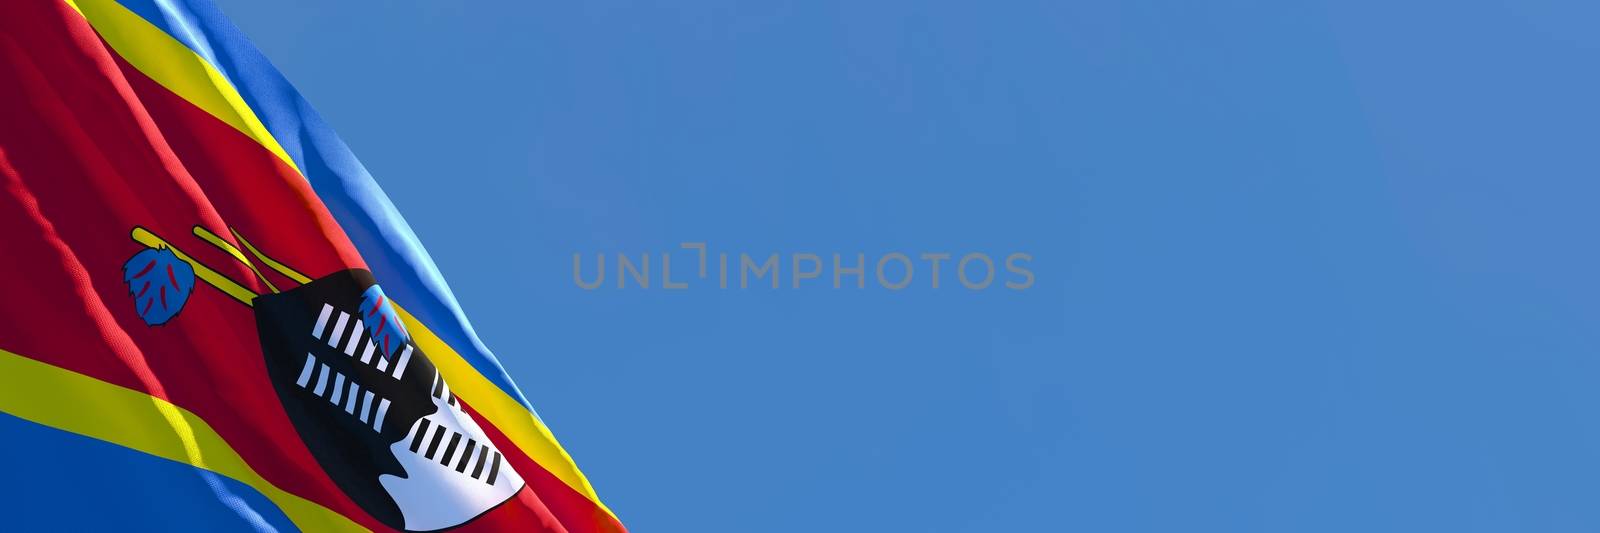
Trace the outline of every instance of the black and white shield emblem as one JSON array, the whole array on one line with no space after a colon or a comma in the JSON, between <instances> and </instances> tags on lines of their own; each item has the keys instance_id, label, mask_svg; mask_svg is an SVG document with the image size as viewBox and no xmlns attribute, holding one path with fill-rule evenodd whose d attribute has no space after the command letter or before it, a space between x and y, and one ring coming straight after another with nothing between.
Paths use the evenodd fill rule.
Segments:
<instances>
[{"instance_id":1,"label":"black and white shield emblem","mask_svg":"<svg viewBox=\"0 0 1600 533\"><path fill-rule=\"evenodd\" d=\"M354 501L384 525L410 531L433 531L461 525L511 498L525 484L470 416L466 414L433 364L408 336L384 346L367 325L373 313L362 314L363 293L376 284L366 270L345 270L280 293L262 294L253 303L269 376L287 414L309 450L329 476Z\"/></svg>"}]
</instances>

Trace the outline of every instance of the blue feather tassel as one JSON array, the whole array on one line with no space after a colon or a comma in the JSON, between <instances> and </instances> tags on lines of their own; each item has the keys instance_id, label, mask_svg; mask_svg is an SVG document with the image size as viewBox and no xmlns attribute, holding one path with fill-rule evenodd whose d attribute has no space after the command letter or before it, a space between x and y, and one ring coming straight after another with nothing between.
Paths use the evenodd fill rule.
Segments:
<instances>
[{"instance_id":1,"label":"blue feather tassel","mask_svg":"<svg viewBox=\"0 0 1600 533\"><path fill-rule=\"evenodd\" d=\"M168 248L146 249L136 254L123 265L124 278L135 301L136 311L147 324L153 326L166 323L182 309L193 289L195 276L192 266L180 259Z\"/></svg>"},{"instance_id":2,"label":"blue feather tassel","mask_svg":"<svg viewBox=\"0 0 1600 533\"><path fill-rule=\"evenodd\" d=\"M392 304L378 285L373 285L363 292L360 308L364 323L374 343L378 346L384 357L388 357L401 348L409 338L406 330Z\"/></svg>"}]
</instances>

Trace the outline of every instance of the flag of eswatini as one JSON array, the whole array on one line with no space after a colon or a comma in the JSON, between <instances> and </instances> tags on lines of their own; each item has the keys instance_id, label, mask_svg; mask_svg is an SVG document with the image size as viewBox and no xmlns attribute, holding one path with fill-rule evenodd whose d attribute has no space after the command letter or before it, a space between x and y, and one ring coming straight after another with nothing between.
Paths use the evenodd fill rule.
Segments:
<instances>
[{"instance_id":1,"label":"flag of eswatini","mask_svg":"<svg viewBox=\"0 0 1600 533\"><path fill-rule=\"evenodd\" d=\"M8 494L0 506L0 530L116 524L129 529L210 530L231 526L318 531L619 531L623 529L468 324L433 263L371 176L279 72L206 0L6 0L0 3L0 413L0 459Z\"/></svg>"}]
</instances>

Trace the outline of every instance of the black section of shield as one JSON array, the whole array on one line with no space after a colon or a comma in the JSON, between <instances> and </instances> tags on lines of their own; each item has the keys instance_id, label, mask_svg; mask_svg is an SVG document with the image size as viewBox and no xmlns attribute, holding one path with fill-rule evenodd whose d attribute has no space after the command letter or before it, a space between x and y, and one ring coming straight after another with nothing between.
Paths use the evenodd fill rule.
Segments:
<instances>
[{"instance_id":1,"label":"black section of shield","mask_svg":"<svg viewBox=\"0 0 1600 533\"><path fill-rule=\"evenodd\" d=\"M436 370L415 346L401 380L390 375L404 346L392 347L387 373L375 368L381 347L375 351L370 364L360 363L362 348L352 356L343 352L349 336L366 334L352 324L358 319L362 292L375 283L367 270L345 270L280 293L260 295L253 304L269 375L286 412L308 449L328 475L350 498L379 521L396 529L404 529L404 519L398 506L379 483L380 474L408 477L388 446L404 438L415 421L437 411L428 394ZM345 410L346 397L337 406L330 401L335 372L346 377L345 389L351 380L359 384L362 397L368 391L391 402L380 433L372 427L376 412L363 424L358 415L369 407L362 405L353 416ZM351 315L337 348L325 341L336 326L340 310ZM313 336L313 329L325 303L334 307L320 339ZM306 366L307 353L317 361L305 388L296 384ZM330 369L323 395L315 393L322 363Z\"/></svg>"}]
</instances>

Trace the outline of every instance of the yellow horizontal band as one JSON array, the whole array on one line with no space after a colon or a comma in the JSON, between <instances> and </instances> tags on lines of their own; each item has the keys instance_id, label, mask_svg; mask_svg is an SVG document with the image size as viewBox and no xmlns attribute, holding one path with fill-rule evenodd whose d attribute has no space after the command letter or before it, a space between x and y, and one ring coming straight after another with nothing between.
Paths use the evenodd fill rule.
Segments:
<instances>
[{"instance_id":1,"label":"yellow horizontal band","mask_svg":"<svg viewBox=\"0 0 1600 533\"><path fill-rule=\"evenodd\" d=\"M120 57L162 86L255 140L297 172L302 172L224 75L196 52L114 0L62 0L80 13ZM457 353L412 316L396 305L396 309L420 348L429 355L458 393L536 462L608 513L613 514L599 499L588 482L548 429L523 405L484 377ZM232 296L247 303L254 295L228 289L239 286L226 278L214 279L201 275L202 279L217 285ZM268 261L268 266L280 272L291 269ZM265 258L248 243L241 243L257 257Z\"/></svg>"},{"instance_id":2,"label":"yellow horizontal band","mask_svg":"<svg viewBox=\"0 0 1600 533\"><path fill-rule=\"evenodd\" d=\"M450 389L505 435L534 461L615 519L614 513L601 501L588 481L546 426L521 403L486 378L474 367L434 334L422 323L395 302L394 307L418 347L427 355L450 385Z\"/></svg>"},{"instance_id":3,"label":"yellow horizontal band","mask_svg":"<svg viewBox=\"0 0 1600 533\"><path fill-rule=\"evenodd\" d=\"M169 460L201 468L238 481L258 491L281 509L287 518L303 531L367 531L346 517L315 503L284 491L266 481L246 463L228 443L198 416L163 399L41 362L0 349L0 411L43 425L97 439Z\"/></svg>"},{"instance_id":4,"label":"yellow horizontal band","mask_svg":"<svg viewBox=\"0 0 1600 533\"><path fill-rule=\"evenodd\" d=\"M398 303L389 300L415 342L440 371L456 394L463 399L491 424L497 428L534 461L609 514L614 515L601 501L585 477L546 426L523 405L486 378ZM264 254L238 232L229 228L237 240L257 258L282 275L303 283L309 283L311 278L289 266L275 260Z\"/></svg>"},{"instance_id":5,"label":"yellow horizontal band","mask_svg":"<svg viewBox=\"0 0 1600 533\"><path fill-rule=\"evenodd\" d=\"M100 36L127 62L165 88L256 141L290 167L300 172L298 166L260 120L229 80L203 57L144 18L113 0L66 0L68 4L81 13Z\"/></svg>"}]
</instances>

